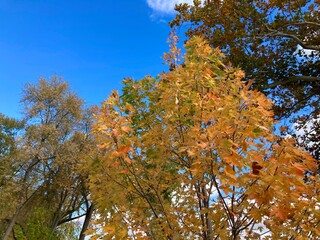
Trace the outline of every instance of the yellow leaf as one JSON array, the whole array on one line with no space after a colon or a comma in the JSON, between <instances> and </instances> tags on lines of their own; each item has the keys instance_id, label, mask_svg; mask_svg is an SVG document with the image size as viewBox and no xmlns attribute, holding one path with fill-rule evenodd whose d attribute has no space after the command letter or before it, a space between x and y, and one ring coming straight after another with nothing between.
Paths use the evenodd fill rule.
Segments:
<instances>
[{"instance_id":1,"label":"yellow leaf","mask_svg":"<svg viewBox=\"0 0 320 240\"><path fill-rule=\"evenodd\" d=\"M123 126L122 125L121 130L127 133L129 133L130 132L130 128L127 126Z\"/></svg>"},{"instance_id":2,"label":"yellow leaf","mask_svg":"<svg viewBox=\"0 0 320 240\"><path fill-rule=\"evenodd\" d=\"M207 143L202 142L197 144L199 145L197 146L200 146L201 149L204 149L208 146Z\"/></svg>"},{"instance_id":3,"label":"yellow leaf","mask_svg":"<svg viewBox=\"0 0 320 240\"><path fill-rule=\"evenodd\" d=\"M187 153L189 157L192 157L196 155L196 152L193 150L188 150Z\"/></svg>"},{"instance_id":4,"label":"yellow leaf","mask_svg":"<svg viewBox=\"0 0 320 240\"><path fill-rule=\"evenodd\" d=\"M229 177L235 180L237 180L237 176L236 178L235 173L233 169L228 165L227 164L224 170L225 174Z\"/></svg>"}]
</instances>

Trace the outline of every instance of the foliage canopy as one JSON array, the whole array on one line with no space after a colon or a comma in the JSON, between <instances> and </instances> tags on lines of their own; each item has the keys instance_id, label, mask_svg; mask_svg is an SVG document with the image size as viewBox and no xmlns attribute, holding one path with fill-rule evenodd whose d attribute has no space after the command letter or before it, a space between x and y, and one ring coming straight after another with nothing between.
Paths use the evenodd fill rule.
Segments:
<instances>
[{"instance_id":1,"label":"foliage canopy","mask_svg":"<svg viewBox=\"0 0 320 240\"><path fill-rule=\"evenodd\" d=\"M211 46L220 48L234 66L239 66L246 74L246 80L255 79L253 87L263 92L271 97L275 103L273 107L276 118L294 118L294 126L299 130L303 130L305 134L300 140L300 144L309 150L315 158L320 158L320 132L319 128L320 122L319 118L320 114L320 30L320 2L316 0L309 1L305 0L239 0L207 0L201 1L195 0L193 5L189 4L180 4L176 6L177 14L175 19L171 21L171 26L186 28L186 34L189 38L200 35L207 39Z\"/></svg>"},{"instance_id":2,"label":"foliage canopy","mask_svg":"<svg viewBox=\"0 0 320 240\"><path fill-rule=\"evenodd\" d=\"M316 169L315 160L307 153L295 147L293 139L283 139L273 133L273 116L271 101L260 92L250 89L250 84L244 84L244 72L223 64L223 56L219 50L213 49L199 37L187 41L183 65L176 65L176 69L168 73L163 73L156 79L149 76L139 81L125 78L122 97L116 91L102 104L93 127L93 134L99 145L88 157L86 167L90 172L90 186L91 196L97 206L100 217L97 222L99 229L95 233L97 237L102 235L106 239L122 239L132 237L142 239L238 239L242 236L247 238L284 239L299 237L304 239L317 238L320 234L317 226L319 217L319 179L313 174ZM176 61L178 52L174 45L171 53L167 54L167 61Z\"/></svg>"},{"instance_id":3,"label":"foliage canopy","mask_svg":"<svg viewBox=\"0 0 320 240\"><path fill-rule=\"evenodd\" d=\"M76 94L72 92L68 84L55 76L50 80L40 79L37 85L27 84L23 91L22 103L24 104L25 124L17 140L13 135L17 122L1 116L0 120L6 124L1 127L1 151L0 160L7 172L0 171L1 183L0 199L5 205L0 204L0 232L3 240L17 238L17 234L21 234L21 239L25 238L32 239L55 239L62 232L66 232L74 226L72 221L87 213L90 207L88 197L88 191L84 183L84 177L78 171L77 167L85 148L90 142L88 135L90 120L83 107L83 102ZM7 169L11 169L10 175ZM11 202L10 206L6 205Z\"/></svg>"}]
</instances>

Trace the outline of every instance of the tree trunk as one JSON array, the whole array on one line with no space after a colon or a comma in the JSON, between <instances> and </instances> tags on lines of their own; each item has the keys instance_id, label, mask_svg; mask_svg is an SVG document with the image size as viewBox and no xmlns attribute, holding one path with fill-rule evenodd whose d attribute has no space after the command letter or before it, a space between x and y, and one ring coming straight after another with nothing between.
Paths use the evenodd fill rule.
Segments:
<instances>
[{"instance_id":1,"label":"tree trunk","mask_svg":"<svg viewBox=\"0 0 320 240\"><path fill-rule=\"evenodd\" d=\"M21 209L21 207L19 207L16 211L14 215L11 219L7 228L6 229L4 234L2 240L8 240L10 235L12 232L14 226L16 222L16 221Z\"/></svg>"},{"instance_id":2,"label":"tree trunk","mask_svg":"<svg viewBox=\"0 0 320 240\"><path fill-rule=\"evenodd\" d=\"M83 224L81 232L79 238L79 240L84 240L85 238L85 232L87 229L89 225L93 212L94 208L92 203L90 207L89 207L87 212L85 216L85 220Z\"/></svg>"},{"instance_id":3,"label":"tree trunk","mask_svg":"<svg viewBox=\"0 0 320 240\"><path fill-rule=\"evenodd\" d=\"M8 240L10 235L12 232L13 228L17 221L20 223L24 221L23 220L27 215L28 212L35 206L36 206L36 202L34 202L34 200L37 201L37 197L40 190L41 190L42 186L41 186L36 190L21 204L20 205L13 216L10 220L9 224L4 233L3 236L2 240Z\"/></svg>"}]
</instances>

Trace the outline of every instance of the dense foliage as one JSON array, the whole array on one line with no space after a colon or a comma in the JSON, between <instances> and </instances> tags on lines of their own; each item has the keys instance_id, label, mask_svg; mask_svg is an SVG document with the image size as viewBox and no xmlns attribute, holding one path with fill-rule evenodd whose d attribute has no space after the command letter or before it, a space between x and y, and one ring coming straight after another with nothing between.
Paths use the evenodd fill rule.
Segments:
<instances>
[{"instance_id":1,"label":"dense foliage","mask_svg":"<svg viewBox=\"0 0 320 240\"><path fill-rule=\"evenodd\" d=\"M214 50L200 38L192 38L186 45L186 54L182 65L177 65L173 71L160 75L158 79L147 77L139 81L128 79L124 80L123 94L120 98L116 91L103 103L93 128L93 133L99 145L90 155L87 168L90 169L90 189L92 198L97 205L99 216L96 234L108 239L240 239L257 239L261 237L268 239L294 239L298 236L304 239L316 239L319 234L318 226L319 216L319 178L313 174L316 169L316 162L310 155L294 146L294 140L281 138L273 133L273 116L271 101L258 91L250 89L250 85L243 82L244 72L222 64L223 56L218 50ZM173 52L167 55L169 61L177 61L177 50L173 46Z\"/></svg>"},{"instance_id":2,"label":"dense foliage","mask_svg":"<svg viewBox=\"0 0 320 240\"><path fill-rule=\"evenodd\" d=\"M320 144L320 13L319 0L203 0L194 0L194 4L180 4L176 6L177 14L170 27L186 30L185 56L181 56L176 36L171 35L171 51L164 57L171 70L156 77L147 76L141 80L124 79L121 97L116 90L98 107L86 109L83 102L62 79L55 77L49 80L40 79L37 84L27 84L23 90L21 102L24 108L22 121L0 114L0 235L3 240L76 239L84 240L86 235L93 239L207 239L320 239L320 176L319 172ZM276 119L290 119L295 129L282 127L275 130Z\"/></svg>"},{"instance_id":3,"label":"dense foliage","mask_svg":"<svg viewBox=\"0 0 320 240\"><path fill-rule=\"evenodd\" d=\"M254 79L253 87L264 92L272 98L275 103L274 109L277 118L295 118L294 125L298 130L303 130L305 134L300 141L301 146L307 147L314 157L319 158L320 150L319 128L320 98L320 2L316 0L309 1L305 0L267 0L207 0L201 1L195 0L194 5L182 4L175 6L178 13L171 23L172 27L181 27L189 38L196 35L204 36L212 47L219 47L225 54L228 61L244 70L247 80Z\"/></svg>"},{"instance_id":4,"label":"dense foliage","mask_svg":"<svg viewBox=\"0 0 320 240\"><path fill-rule=\"evenodd\" d=\"M22 104L24 104L25 124L21 130L18 138L14 136L14 129L21 128L16 121L1 116L2 125L1 134L1 153L0 157L1 163L1 207L0 228L4 239L16 238L19 234L21 239L56 239L56 237L74 224L73 220L85 215L90 206L88 199L88 191L84 183L84 178L78 172L77 167L85 148L90 142L88 135L90 121L83 107L83 102L69 88L68 84L54 76L50 81L41 78L37 85L27 84L23 92Z\"/></svg>"}]
</instances>

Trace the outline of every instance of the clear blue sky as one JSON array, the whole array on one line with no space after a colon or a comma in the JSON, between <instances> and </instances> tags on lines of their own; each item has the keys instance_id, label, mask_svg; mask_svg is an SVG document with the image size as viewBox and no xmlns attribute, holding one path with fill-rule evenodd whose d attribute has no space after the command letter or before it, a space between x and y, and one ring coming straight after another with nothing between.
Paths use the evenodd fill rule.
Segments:
<instances>
[{"instance_id":1,"label":"clear blue sky","mask_svg":"<svg viewBox=\"0 0 320 240\"><path fill-rule=\"evenodd\" d=\"M0 0L0 94L0 112L11 117L19 117L21 110L19 102L22 88L27 82L36 83L40 77L49 78L54 75L61 76L70 83L72 89L90 105L96 105L105 99L112 89L120 90L123 77L131 77L138 79L148 74L155 75L167 69L161 57L168 48L166 41L169 33L168 21L175 16L172 13L172 4L178 0L123 0L119 1L99 0Z\"/></svg>"}]
</instances>

